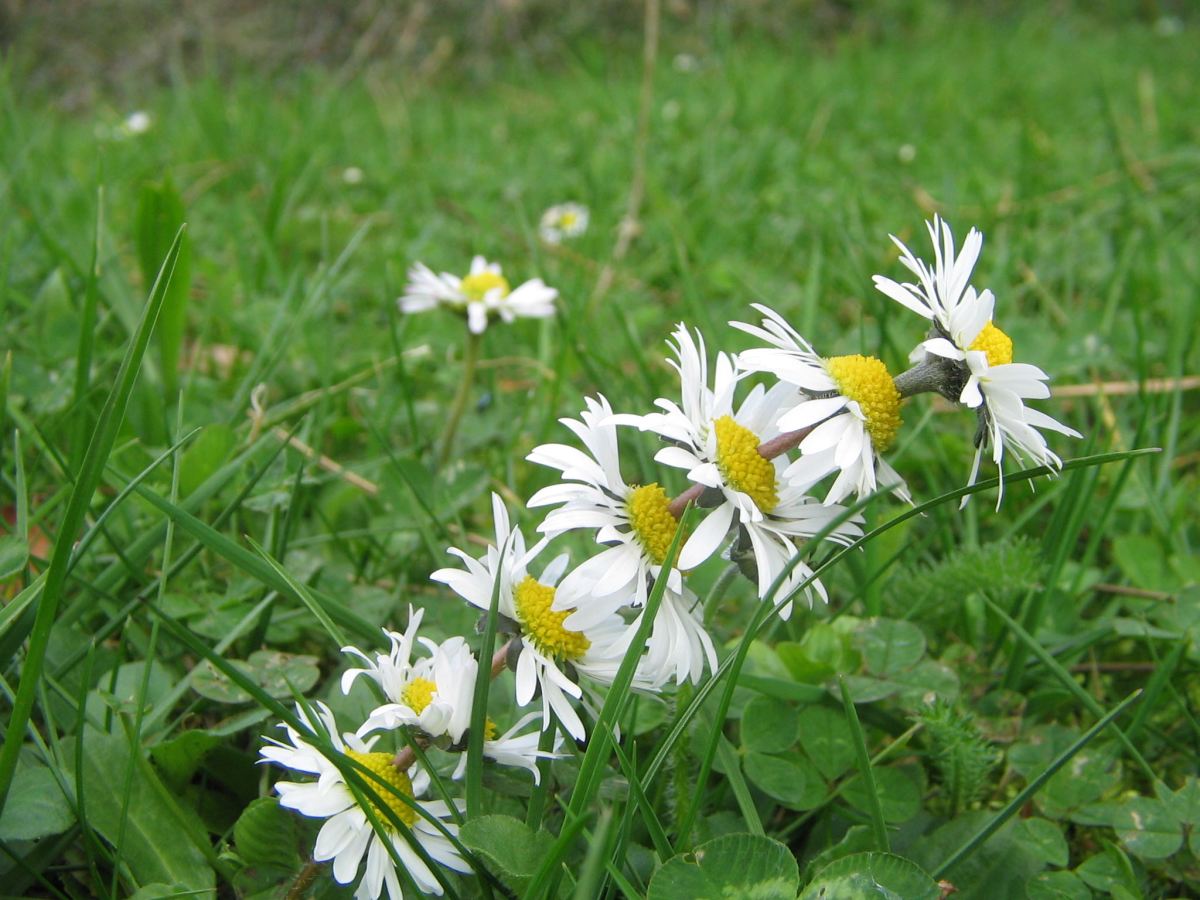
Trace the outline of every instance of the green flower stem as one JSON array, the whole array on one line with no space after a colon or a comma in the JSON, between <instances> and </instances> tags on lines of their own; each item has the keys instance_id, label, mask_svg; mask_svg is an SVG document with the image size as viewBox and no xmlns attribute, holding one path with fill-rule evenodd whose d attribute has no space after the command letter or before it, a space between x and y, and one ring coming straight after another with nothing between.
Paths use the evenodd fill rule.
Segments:
<instances>
[{"instance_id":1,"label":"green flower stem","mask_svg":"<svg viewBox=\"0 0 1200 900\"><path fill-rule=\"evenodd\" d=\"M438 455L438 467L443 467L449 458L454 439L470 396L473 380L479 357L482 335L468 331L464 349L464 355L461 379L448 416L441 438L441 448Z\"/></svg>"}]
</instances>

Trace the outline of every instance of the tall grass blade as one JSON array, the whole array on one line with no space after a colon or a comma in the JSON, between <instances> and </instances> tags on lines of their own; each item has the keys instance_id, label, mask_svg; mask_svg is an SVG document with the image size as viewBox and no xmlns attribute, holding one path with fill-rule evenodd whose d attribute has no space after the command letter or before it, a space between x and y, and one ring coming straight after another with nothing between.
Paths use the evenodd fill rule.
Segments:
<instances>
[{"instance_id":1,"label":"tall grass blade","mask_svg":"<svg viewBox=\"0 0 1200 900\"><path fill-rule=\"evenodd\" d=\"M160 269L148 302L116 376L114 388L108 395L79 471L51 558L22 673L0 756L0 808L5 803L14 775L26 725L30 718L50 636L64 591L74 537L81 527L123 419L125 410L171 279L183 234L182 228L177 234Z\"/></svg>"}]
</instances>

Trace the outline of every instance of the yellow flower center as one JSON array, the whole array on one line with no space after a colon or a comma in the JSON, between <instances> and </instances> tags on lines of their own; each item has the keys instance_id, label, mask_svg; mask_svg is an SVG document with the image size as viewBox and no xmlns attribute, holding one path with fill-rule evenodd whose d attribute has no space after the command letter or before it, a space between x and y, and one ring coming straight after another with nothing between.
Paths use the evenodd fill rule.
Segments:
<instances>
[{"instance_id":1,"label":"yellow flower center","mask_svg":"<svg viewBox=\"0 0 1200 900\"><path fill-rule=\"evenodd\" d=\"M779 502L775 467L758 452L759 437L748 429L740 425L730 416L726 415L713 422L717 440L717 465L725 481L733 488L749 496L764 513L771 512Z\"/></svg>"},{"instance_id":2,"label":"yellow flower center","mask_svg":"<svg viewBox=\"0 0 1200 900\"><path fill-rule=\"evenodd\" d=\"M858 403L866 420L866 427L874 449L878 452L883 452L891 446L901 425L900 406L901 397L885 364L878 358L855 355L829 358L826 362L826 368L842 395Z\"/></svg>"},{"instance_id":3,"label":"yellow flower center","mask_svg":"<svg viewBox=\"0 0 1200 900\"><path fill-rule=\"evenodd\" d=\"M472 300L481 301L493 289L499 288L502 297L507 296L510 291L510 286L507 280L501 275L486 271L476 274L470 275L462 279L460 286L462 293Z\"/></svg>"},{"instance_id":4,"label":"yellow flower center","mask_svg":"<svg viewBox=\"0 0 1200 900\"><path fill-rule=\"evenodd\" d=\"M562 212L560 219L560 225L565 229L569 229L577 223L578 219L578 214L572 211Z\"/></svg>"},{"instance_id":5,"label":"yellow flower center","mask_svg":"<svg viewBox=\"0 0 1200 900\"><path fill-rule=\"evenodd\" d=\"M990 321L980 332L968 349L974 351L985 351L989 366L997 366L1011 363L1013 359L1013 343L1010 337Z\"/></svg>"},{"instance_id":6,"label":"yellow flower center","mask_svg":"<svg viewBox=\"0 0 1200 900\"><path fill-rule=\"evenodd\" d=\"M489 717L485 717L484 736L485 741L494 741L498 733L498 728L495 722Z\"/></svg>"},{"instance_id":7,"label":"yellow flower center","mask_svg":"<svg viewBox=\"0 0 1200 900\"><path fill-rule=\"evenodd\" d=\"M385 752L373 752L363 753L351 750L345 750L346 756L365 767L397 791L411 799L413 795L412 783L406 772L396 767L393 762L393 755ZM418 813L393 792L373 778L364 776L364 780L377 795L379 800L391 810L403 822L410 827L417 821ZM390 820L375 802L371 802L371 808L381 822L390 827Z\"/></svg>"},{"instance_id":8,"label":"yellow flower center","mask_svg":"<svg viewBox=\"0 0 1200 900\"><path fill-rule=\"evenodd\" d=\"M627 498L626 505L631 527L638 541L655 564L662 564L665 559L678 524L669 509L669 500L663 488L656 483L633 488Z\"/></svg>"},{"instance_id":9,"label":"yellow flower center","mask_svg":"<svg viewBox=\"0 0 1200 900\"><path fill-rule=\"evenodd\" d=\"M526 576L516 587L514 593L514 605L524 633L542 653L555 659L578 660L588 649L591 643L583 633L569 630L563 627L562 623L571 611L553 611L551 607L555 594L555 589L538 582L530 576Z\"/></svg>"},{"instance_id":10,"label":"yellow flower center","mask_svg":"<svg viewBox=\"0 0 1200 900\"><path fill-rule=\"evenodd\" d=\"M426 709L432 700L437 688L436 683L428 679L420 678L415 678L405 686L401 693L402 702L419 715Z\"/></svg>"}]
</instances>

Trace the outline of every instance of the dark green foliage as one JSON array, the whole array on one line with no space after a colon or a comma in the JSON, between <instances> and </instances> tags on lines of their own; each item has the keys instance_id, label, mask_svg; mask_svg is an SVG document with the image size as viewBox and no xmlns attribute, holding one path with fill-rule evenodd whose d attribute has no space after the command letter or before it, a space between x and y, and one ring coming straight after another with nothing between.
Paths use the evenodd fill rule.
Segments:
<instances>
[{"instance_id":1,"label":"dark green foliage","mask_svg":"<svg viewBox=\"0 0 1200 900\"><path fill-rule=\"evenodd\" d=\"M956 817L982 796L989 786L992 773L1001 757L998 750L980 733L973 716L958 705L939 699L917 712L915 719L923 726L928 754L937 774L936 783L940 786L939 797L941 807L950 818Z\"/></svg>"}]
</instances>

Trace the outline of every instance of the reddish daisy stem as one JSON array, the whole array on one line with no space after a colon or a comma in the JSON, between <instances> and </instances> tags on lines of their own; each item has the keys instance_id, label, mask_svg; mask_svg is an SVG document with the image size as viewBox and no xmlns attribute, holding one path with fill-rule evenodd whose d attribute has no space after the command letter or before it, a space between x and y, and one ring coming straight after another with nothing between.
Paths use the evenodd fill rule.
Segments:
<instances>
[{"instance_id":1,"label":"reddish daisy stem","mask_svg":"<svg viewBox=\"0 0 1200 900\"><path fill-rule=\"evenodd\" d=\"M784 433L759 445L758 452L765 459L770 460L796 447L812 431L811 427ZM688 504L699 499L706 489L706 485L694 484L674 498L669 505L669 510L676 519L681 517ZM495 651L491 663L491 678L496 678L505 669L510 646L515 637ZM402 770L407 770L415 761L415 754L411 747L405 746L394 756L393 765Z\"/></svg>"}]
</instances>

